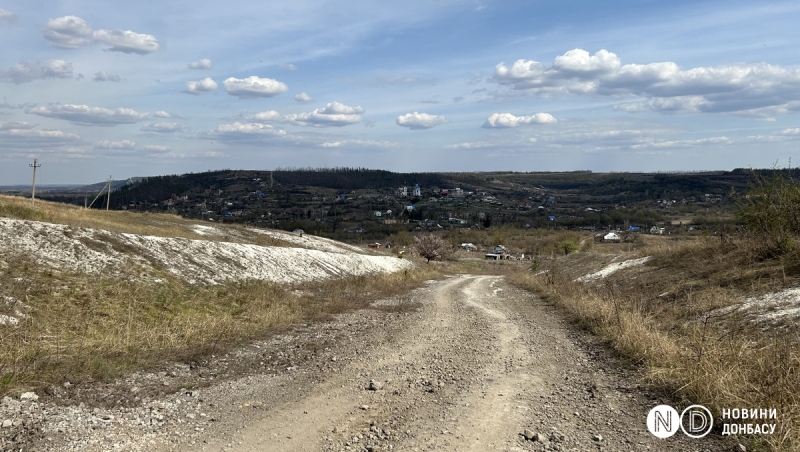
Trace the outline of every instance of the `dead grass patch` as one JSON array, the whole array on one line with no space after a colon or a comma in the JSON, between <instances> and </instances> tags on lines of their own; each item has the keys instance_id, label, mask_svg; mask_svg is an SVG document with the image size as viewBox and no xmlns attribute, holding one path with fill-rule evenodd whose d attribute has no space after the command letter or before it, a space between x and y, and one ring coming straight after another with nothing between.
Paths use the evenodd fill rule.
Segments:
<instances>
[{"instance_id":1,"label":"dead grass patch","mask_svg":"<svg viewBox=\"0 0 800 452\"><path fill-rule=\"evenodd\" d=\"M26 315L16 326L0 325L0 395L70 381L109 380L135 369L146 369L166 360L190 361L202 356L223 351L298 323L325 320L332 315L366 307L377 298L400 294L440 274L434 267L424 266L418 270L331 280L294 287L259 281L249 281L221 286L191 286L164 272L157 275L163 282L156 284L48 271L36 266L26 256L0 256L0 296L14 298L27 306Z\"/></svg>"},{"instance_id":2,"label":"dead grass patch","mask_svg":"<svg viewBox=\"0 0 800 452\"><path fill-rule=\"evenodd\" d=\"M793 249L776 257L767 249L770 245L745 237L724 240L712 237L704 240L673 241L659 240L651 242L639 252L639 256L654 256L646 265L613 274L606 279L584 284L574 282L575 274L580 272L580 259L566 258L545 262L546 271L537 275L530 271L518 272L509 277L513 283L538 293L565 309L580 325L600 335L626 359L645 368L650 383L680 404L699 403L710 407L718 420L723 408L777 408L779 426L775 434L743 439L751 450L791 451L800 447L800 332L799 328L765 329L731 310L720 309L741 303L746 297L800 284L800 255ZM595 271L584 267L583 273Z\"/></svg>"}]
</instances>

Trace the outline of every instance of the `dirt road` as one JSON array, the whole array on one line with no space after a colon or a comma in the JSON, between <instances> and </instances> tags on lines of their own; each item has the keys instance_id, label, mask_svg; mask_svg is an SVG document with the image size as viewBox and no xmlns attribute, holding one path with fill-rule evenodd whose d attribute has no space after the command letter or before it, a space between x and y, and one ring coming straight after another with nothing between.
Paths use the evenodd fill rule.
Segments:
<instances>
[{"instance_id":1,"label":"dirt road","mask_svg":"<svg viewBox=\"0 0 800 452\"><path fill-rule=\"evenodd\" d=\"M383 300L372 310L342 316L334 322L310 326L221 359L230 363L250 363L242 375L199 389L178 391L159 400L144 401L140 407L93 410L85 417L112 418L70 434L70 424L54 410L42 422L42 437L34 445L36 449L73 450L339 451L343 450L446 451L600 450L613 451L666 450L728 450L714 434L702 439L688 439L680 433L666 440L654 438L645 428L646 412L663 401L649 397L630 370L625 370L587 335L564 322L556 309L532 295L509 286L501 277L464 275L433 283L401 300ZM412 313L405 310L410 304L418 307ZM231 373L243 368L231 364ZM61 425L61 432L47 426Z\"/></svg>"}]
</instances>

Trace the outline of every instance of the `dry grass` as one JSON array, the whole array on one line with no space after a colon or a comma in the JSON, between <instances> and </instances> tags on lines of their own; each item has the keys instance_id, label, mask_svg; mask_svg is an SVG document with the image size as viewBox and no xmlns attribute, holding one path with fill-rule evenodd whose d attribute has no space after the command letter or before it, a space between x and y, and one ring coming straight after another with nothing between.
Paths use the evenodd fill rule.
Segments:
<instances>
[{"instance_id":1,"label":"dry grass","mask_svg":"<svg viewBox=\"0 0 800 452\"><path fill-rule=\"evenodd\" d=\"M745 439L749 450L797 450L800 445L800 338L797 328L765 330L736 314L722 314L719 308L742 302L743 298L800 284L800 254L795 250L775 256L769 245L751 238L721 239L712 237L702 240L684 240L652 239L638 254L654 256L646 266L619 273L599 282L584 284L574 282L576 258L559 259L549 264L546 273L519 272L510 277L517 285L536 291L564 308L580 325L599 334L627 359L646 368L649 382L680 404L701 403L715 411L718 420L722 408L777 408L779 426L774 434Z\"/></svg>"},{"instance_id":2,"label":"dry grass","mask_svg":"<svg viewBox=\"0 0 800 452\"><path fill-rule=\"evenodd\" d=\"M298 323L322 320L334 314L365 307L376 299L401 293L440 273L425 265L420 270L303 284L301 288L256 281L251 281L225 286L201 287L188 285L165 274L160 275L164 282L157 284L96 278L81 274L54 273L37 267L24 257L0 256L0 295L18 300L13 306L0 302L0 313L13 314L14 309L22 309L27 316L16 326L0 326L0 395L67 381L112 379L128 371L150 367L166 360L191 360L203 355L225 350Z\"/></svg>"}]
</instances>

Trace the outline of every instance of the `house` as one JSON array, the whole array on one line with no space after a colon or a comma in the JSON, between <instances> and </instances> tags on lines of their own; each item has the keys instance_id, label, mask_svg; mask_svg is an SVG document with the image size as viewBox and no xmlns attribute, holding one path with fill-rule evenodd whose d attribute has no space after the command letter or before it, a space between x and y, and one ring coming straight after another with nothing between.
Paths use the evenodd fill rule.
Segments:
<instances>
[{"instance_id":1,"label":"house","mask_svg":"<svg viewBox=\"0 0 800 452\"><path fill-rule=\"evenodd\" d=\"M369 243L368 246L370 248L376 248L376 249L381 247L381 244L379 242L375 242L373 243Z\"/></svg>"},{"instance_id":2,"label":"house","mask_svg":"<svg viewBox=\"0 0 800 452\"><path fill-rule=\"evenodd\" d=\"M650 228L650 234L662 234L665 232L665 228L656 226L655 225Z\"/></svg>"},{"instance_id":3,"label":"house","mask_svg":"<svg viewBox=\"0 0 800 452\"><path fill-rule=\"evenodd\" d=\"M382 215L383 215L381 211L375 211L374 214L375 217L382 217Z\"/></svg>"},{"instance_id":4,"label":"house","mask_svg":"<svg viewBox=\"0 0 800 452\"><path fill-rule=\"evenodd\" d=\"M604 236L603 235L603 240L606 241L613 242L617 242L621 241L621 236L614 232L609 232L609 233Z\"/></svg>"},{"instance_id":5,"label":"house","mask_svg":"<svg viewBox=\"0 0 800 452\"><path fill-rule=\"evenodd\" d=\"M459 246L466 251L470 252L473 251L477 251L478 247L471 243L463 243Z\"/></svg>"},{"instance_id":6,"label":"house","mask_svg":"<svg viewBox=\"0 0 800 452\"><path fill-rule=\"evenodd\" d=\"M641 227L639 226L630 225L628 228L628 231L637 232L641 230Z\"/></svg>"},{"instance_id":7,"label":"house","mask_svg":"<svg viewBox=\"0 0 800 452\"><path fill-rule=\"evenodd\" d=\"M413 196L417 197L421 196L421 189L419 185L420 184L415 184L414 188L413 189Z\"/></svg>"},{"instance_id":8,"label":"house","mask_svg":"<svg viewBox=\"0 0 800 452\"><path fill-rule=\"evenodd\" d=\"M548 216L548 217L550 221L554 221L556 220L556 216L552 215Z\"/></svg>"},{"instance_id":9,"label":"house","mask_svg":"<svg viewBox=\"0 0 800 452\"><path fill-rule=\"evenodd\" d=\"M502 245L498 245L494 248L493 253L496 254L508 254L508 250Z\"/></svg>"}]
</instances>

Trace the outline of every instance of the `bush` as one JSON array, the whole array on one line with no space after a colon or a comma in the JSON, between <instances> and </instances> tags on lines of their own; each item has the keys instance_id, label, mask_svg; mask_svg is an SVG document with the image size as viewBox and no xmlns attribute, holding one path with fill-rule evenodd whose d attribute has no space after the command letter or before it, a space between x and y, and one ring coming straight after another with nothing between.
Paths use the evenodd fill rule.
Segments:
<instances>
[{"instance_id":1,"label":"bush","mask_svg":"<svg viewBox=\"0 0 800 452\"><path fill-rule=\"evenodd\" d=\"M800 184L790 174L783 171L773 170L769 177L754 172L754 181L750 183L750 188L740 200L737 214L738 218L746 227L748 232L761 236L766 247L775 252L771 254L783 254L793 248L793 238L800 233Z\"/></svg>"},{"instance_id":2,"label":"bush","mask_svg":"<svg viewBox=\"0 0 800 452\"><path fill-rule=\"evenodd\" d=\"M557 243L557 248L561 251L563 251L565 255L567 255L572 252L577 251L581 248L575 242L571 240L563 240Z\"/></svg>"},{"instance_id":3,"label":"bush","mask_svg":"<svg viewBox=\"0 0 800 452\"><path fill-rule=\"evenodd\" d=\"M419 254L429 262L433 259L441 259L443 250L445 246L445 242L440 236L428 233L430 234L424 234L414 237L415 245Z\"/></svg>"}]
</instances>

